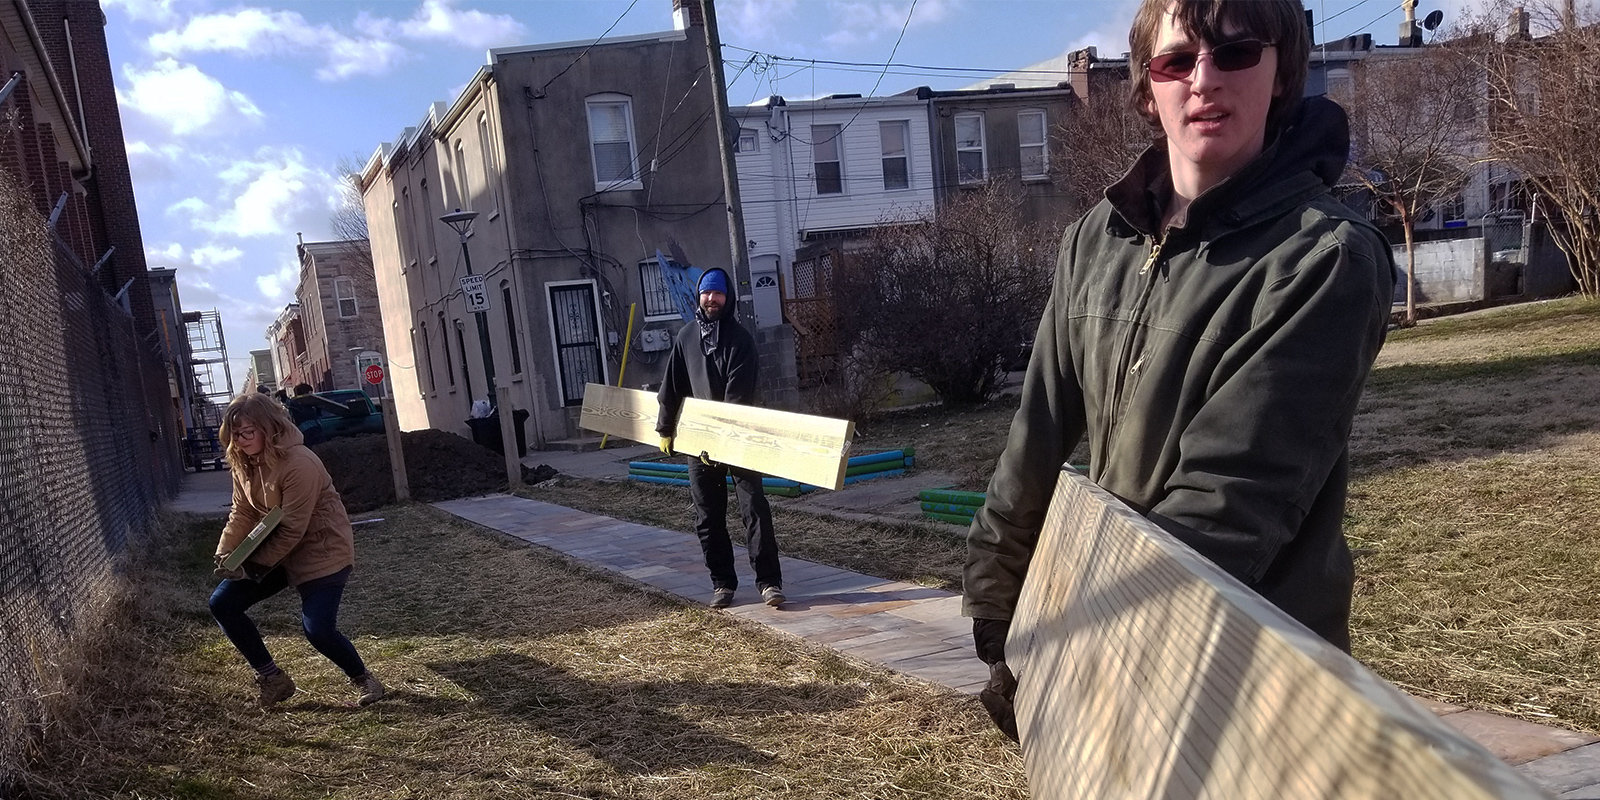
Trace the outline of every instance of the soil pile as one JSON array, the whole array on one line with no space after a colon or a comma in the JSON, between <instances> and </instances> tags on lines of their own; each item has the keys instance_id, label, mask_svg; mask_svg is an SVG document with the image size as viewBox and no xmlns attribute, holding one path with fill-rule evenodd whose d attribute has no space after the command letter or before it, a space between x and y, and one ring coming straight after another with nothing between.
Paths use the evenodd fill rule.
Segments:
<instances>
[{"instance_id":1,"label":"soil pile","mask_svg":"<svg viewBox=\"0 0 1600 800\"><path fill-rule=\"evenodd\" d=\"M401 433L411 499L420 502L432 502L506 491L505 466L502 455L458 435L434 429ZM385 436L380 433L331 439L313 448L326 467L349 513L361 513L395 502L391 463ZM538 482L557 474L549 466L541 465L534 469L523 466L523 480L528 483Z\"/></svg>"}]
</instances>

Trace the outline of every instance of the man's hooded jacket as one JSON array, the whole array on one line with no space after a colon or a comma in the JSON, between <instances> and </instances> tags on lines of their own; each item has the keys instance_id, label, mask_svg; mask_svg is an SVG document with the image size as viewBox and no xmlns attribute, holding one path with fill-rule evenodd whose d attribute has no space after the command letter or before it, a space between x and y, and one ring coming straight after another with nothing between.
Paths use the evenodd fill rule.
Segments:
<instances>
[{"instance_id":1,"label":"man's hooded jacket","mask_svg":"<svg viewBox=\"0 0 1600 800\"><path fill-rule=\"evenodd\" d=\"M1161 231L1161 212L1172 189L1166 153L1159 145L1147 151L1096 207L1063 234L1052 293L1043 315L1008 442L969 534L964 613L977 619L1011 619L1059 471L1078 442L1088 436L1090 478L1334 644L1348 649L1348 619L1354 566L1341 529L1348 479L1348 437L1364 382L1384 338L1395 279L1391 248L1376 229L1329 194L1346 162L1349 135L1344 112L1329 100L1305 100L1295 121L1250 164L1194 200L1183 219Z\"/></svg>"}]
</instances>

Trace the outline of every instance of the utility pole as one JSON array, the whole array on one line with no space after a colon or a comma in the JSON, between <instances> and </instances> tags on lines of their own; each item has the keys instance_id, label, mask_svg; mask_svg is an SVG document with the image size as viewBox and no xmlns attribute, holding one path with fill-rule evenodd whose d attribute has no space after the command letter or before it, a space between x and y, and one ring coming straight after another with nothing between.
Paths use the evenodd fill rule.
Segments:
<instances>
[{"instance_id":1,"label":"utility pole","mask_svg":"<svg viewBox=\"0 0 1600 800\"><path fill-rule=\"evenodd\" d=\"M730 141L727 123L729 116L719 34L713 0L699 0L702 11L712 92L723 178L730 242L730 253L733 263L740 316L749 324L755 325L753 289L733 149L737 141Z\"/></svg>"}]
</instances>

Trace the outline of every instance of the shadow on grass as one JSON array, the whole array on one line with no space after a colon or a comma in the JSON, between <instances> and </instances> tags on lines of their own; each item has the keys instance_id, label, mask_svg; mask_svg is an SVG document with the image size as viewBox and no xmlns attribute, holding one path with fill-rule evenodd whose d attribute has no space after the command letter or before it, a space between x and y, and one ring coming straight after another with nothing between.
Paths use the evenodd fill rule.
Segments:
<instances>
[{"instance_id":1,"label":"shadow on grass","mask_svg":"<svg viewBox=\"0 0 1600 800\"><path fill-rule=\"evenodd\" d=\"M612 765L619 773L653 774L720 764L764 765L774 761L773 756L707 729L693 718L699 708L713 718L766 717L792 713L820 714L857 706L866 695L863 688L815 683L798 685L688 681L596 682L524 654L502 653L481 658L429 663L427 667L474 695L490 712L524 723ZM461 711L461 701L410 699L409 707L437 713Z\"/></svg>"}]
</instances>

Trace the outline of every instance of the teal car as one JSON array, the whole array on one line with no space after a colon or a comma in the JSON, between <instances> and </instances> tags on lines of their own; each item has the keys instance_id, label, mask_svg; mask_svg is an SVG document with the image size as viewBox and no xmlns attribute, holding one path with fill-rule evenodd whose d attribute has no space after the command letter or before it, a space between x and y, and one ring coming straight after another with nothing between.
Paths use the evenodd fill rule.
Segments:
<instances>
[{"instance_id":1,"label":"teal car","mask_svg":"<svg viewBox=\"0 0 1600 800\"><path fill-rule=\"evenodd\" d=\"M386 432L381 409L376 400L359 390L331 390L292 398L289 402L290 411L305 439L306 445L314 445L331 438Z\"/></svg>"}]
</instances>

